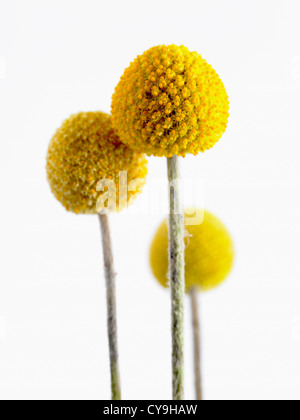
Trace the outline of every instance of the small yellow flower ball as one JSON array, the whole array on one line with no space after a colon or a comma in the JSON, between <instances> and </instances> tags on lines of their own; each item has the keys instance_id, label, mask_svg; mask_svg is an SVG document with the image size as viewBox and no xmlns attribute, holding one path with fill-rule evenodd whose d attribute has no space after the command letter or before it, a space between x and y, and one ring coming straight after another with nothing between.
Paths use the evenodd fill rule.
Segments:
<instances>
[{"instance_id":1,"label":"small yellow flower ball","mask_svg":"<svg viewBox=\"0 0 300 420\"><path fill-rule=\"evenodd\" d=\"M185 250L185 275L186 291L188 292L191 287L195 286L204 291L211 289L219 285L228 275L233 265L234 255L233 243L230 234L224 225L217 217L205 210L203 224L195 225L186 225ZM168 287L168 224L166 219L159 227L154 237L150 250L150 264L153 274L162 286ZM186 222L187 216L193 213L192 209L186 210Z\"/></svg>"},{"instance_id":2,"label":"small yellow flower ball","mask_svg":"<svg viewBox=\"0 0 300 420\"><path fill-rule=\"evenodd\" d=\"M97 190L97 183L103 179L114 181L116 186L116 196L119 197L119 172L127 170L127 179L126 190L131 181L138 179L144 181L147 173L147 161L145 155L133 151L121 142L112 127L111 116L102 112L83 112L72 116L63 122L62 126L58 129L50 142L47 157L47 163L46 167L49 184L54 195L68 211L84 214L97 214L97 200L102 193ZM132 202L135 196L140 191L127 191L128 202ZM116 211L120 209L117 200Z\"/></svg>"},{"instance_id":3,"label":"small yellow flower ball","mask_svg":"<svg viewBox=\"0 0 300 420\"><path fill-rule=\"evenodd\" d=\"M113 126L123 142L135 150L144 152L149 155L170 157L174 155L183 156L188 153L196 155L212 147L220 139L226 128L229 115L229 100L223 84L215 70L196 52L191 52L184 46L168 45L159 45L148 50L136 58L125 71L113 93L111 110Z\"/></svg>"}]
</instances>

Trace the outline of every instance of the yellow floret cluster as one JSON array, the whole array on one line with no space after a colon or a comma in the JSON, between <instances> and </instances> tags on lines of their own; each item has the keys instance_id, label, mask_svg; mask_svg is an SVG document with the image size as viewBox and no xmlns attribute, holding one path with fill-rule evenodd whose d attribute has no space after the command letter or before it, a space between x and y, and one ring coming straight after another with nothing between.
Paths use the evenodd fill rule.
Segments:
<instances>
[{"instance_id":1,"label":"yellow floret cluster","mask_svg":"<svg viewBox=\"0 0 300 420\"><path fill-rule=\"evenodd\" d=\"M232 239L228 231L221 221L210 212L205 210L203 224L195 225L186 225L185 271L185 275L186 291L188 292L191 287L195 286L204 291L211 289L219 285L228 275L232 267L234 258L234 251ZM168 287L168 224L166 219L158 229L154 237L150 250L150 264L154 275L161 285ZM188 209L185 215L193 213L192 209Z\"/></svg>"},{"instance_id":2,"label":"yellow floret cluster","mask_svg":"<svg viewBox=\"0 0 300 420\"><path fill-rule=\"evenodd\" d=\"M216 72L198 53L189 51L186 47L173 45L167 46L162 45L151 48L136 58L125 71L116 88L112 98L112 118L113 126L123 142L133 149L145 152L149 155L170 157L174 155L183 156L188 153L197 154L211 148L220 138L226 129L229 113L229 101L224 85Z\"/></svg>"},{"instance_id":3,"label":"yellow floret cluster","mask_svg":"<svg viewBox=\"0 0 300 420\"><path fill-rule=\"evenodd\" d=\"M47 157L47 175L52 192L68 211L86 214L97 214L96 203L100 194L97 190L97 183L103 179L114 180L118 196L119 192L119 171L127 171L127 184L136 179L145 179L147 172L147 162L144 154L134 152L121 142L113 130L110 116L102 112L86 112L73 115L69 119L65 120L52 139L49 146ZM128 200L132 201L136 192L128 191Z\"/></svg>"}]
</instances>

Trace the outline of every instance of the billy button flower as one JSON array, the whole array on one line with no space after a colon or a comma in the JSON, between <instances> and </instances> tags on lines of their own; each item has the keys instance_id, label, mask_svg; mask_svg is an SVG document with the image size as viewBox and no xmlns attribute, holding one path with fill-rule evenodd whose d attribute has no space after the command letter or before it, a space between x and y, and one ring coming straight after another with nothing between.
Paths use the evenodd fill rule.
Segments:
<instances>
[{"instance_id":1,"label":"billy button flower","mask_svg":"<svg viewBox=\"0 0 300 420\"><path fill-rule=\"evenodd\" d=\"M198 53L189 51L186 47L173 45L168 46L162 45L150 49L135 59L125 71L118 84L113 95L111 109L113 126L123 142L135 150L144 152L149 155L169 157L174 155L184 156L188 153L197 154L211 148L220 139L226 128L229 115L229 101L224 85L216 72Z\"/></svg>"},{"instance_id":2,"label":"billy button flower","mask_svg":"<svg viewBox=\"0 0 300 420\"><path fill-rule=\"evenodd\" d=\"M198 53L189 51L185 46L161 45L152 48L136 58L124 72L113 94L111 108L113 125L122 142L134 150L148 154L167 158L170 200L169 233L169 264L171 291L172 317L173 399L180 400L184 398L183 318L184 274L184 265L183 218L179 193L179 167L178 156L184 157L188 153L196 155L209 149L218 141L226 129L229 113L229 101L224 85L216 72Z\"/></svg>"},{"instance_id":3,"label":"billy button flower","mask_svg":"<svg viewBox=\"0 0 300 420\"><path fill-rule=\"evenodd\" d=\"M63 122L62 126L58 129L50 142L47 157L47 176L52 191L55 196L67 210L79 214L97 214L97 201L99 197L97 190L97 183L102 179L110 179L116 183L116 196L119 192L119 172L127 171L127 186L135 179L145 179L147 172L147 162L144 154L134 152L122 143L113 130L110 116L102 112L83 112L72 116ZM132 202L138 192L128 190L128 202ZM119 203L118 201L115 208L119 211Z\"/></svg>"},{"instance_id":4,"label":"billy button flower","mask_svg":"<svg viewBox=\"0 0 300 420\"><path fill-rule=\"evenodd\" d=\"M62 126L58 129L50 142L47 157L47 176L53 194L67 210L79 214L99 214L101 228L107 297L107 317L110 360L112 400L121 400L118 354L115 289L115 273L107 212L104 207L107 201L120 197L114 208L119 211L134 199L137 193L128 187L137 180L139 187L143 185L147 172L147 161L142 153L134 152L121 142L113 129L110 116L102 112L87 112L73 115L63 122ZM108 191L101 195L98 191L103 191L108 186ZM118 173L127 173L125 180ZM102 186L102 180L106 180ZM113 186L110 192L111 182Z\"/></svg>"},{"instance_id":5,"label":"billy button flower","mask_svg":"<svg viewBox=\"0 0 300 420\"><path fill-rule=\"evenodd\" d=\"M233 266L234 254L233 242L229 232L222 222L213 214L205 210L203 221L201 217L202 211L192 208L185 211L185 228L186 232L185 239L185 291L191 296L193 321L195 360L196 393L197 399L202 400L202 394L200 368L200 339L197 300L197 292L210 290L216 287L224 281L229 274ZM167 220L162 222L154 236L150 250L150 266L155 277L163 287L169 287L168 270L168 225ZM195 220L194 224L190 224L195 214L199 215Z\"/></svg>"}]
</instances>

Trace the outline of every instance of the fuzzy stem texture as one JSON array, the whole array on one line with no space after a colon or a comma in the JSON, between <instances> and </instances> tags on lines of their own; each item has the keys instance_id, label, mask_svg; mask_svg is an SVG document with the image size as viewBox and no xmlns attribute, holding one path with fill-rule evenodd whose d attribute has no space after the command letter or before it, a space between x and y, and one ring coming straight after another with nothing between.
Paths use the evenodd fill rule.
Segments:
<instances>
[{"instance_id":1,"label":"fuzzy stem texture","mask_svg":"<svg viewBox=\"0 0 300 420\"><path fill-rule=\"evenodd\" d=\"M185 287L184 266L184 220L181 206L179 182L179 158L176 156L167 159L169 187L170 210L169 221L169 275L171 294L172 328L172 352L173 400L183 400L184 398L184 303L184 291Z\"/></svg>"},{"instance_id":2,"label":"fuzzy stem texture","mask_svg":"<svg viewBox=\"0 0 300 420\"><path fill-rule=\"evenodd\" d=\"M198 307L198 297L197 295L198 291L196 287L192 287L190 290L191 303L192 309L192 324L193 328L194 350L194 362L195 382L196 400L203 400L202 391L201 368L200 332L199 314Z\"/></svg>"},{"instance_id":3,"label":"fuzzy stem texture","mask_svg":"<svg viewBox=\"0 0 300 420\"><path fill-rule=\"evenodd\" d=\"M115 284L115 280L116 274L114 268L112 249L108 217L106 214L99 214L101 228L104 265L106 283L107 305L107 317L108 335L110 359L111 381L112 400L121 400L120 380L118 356L117 334L116 307Z\"/></svg>"}]
</instances>

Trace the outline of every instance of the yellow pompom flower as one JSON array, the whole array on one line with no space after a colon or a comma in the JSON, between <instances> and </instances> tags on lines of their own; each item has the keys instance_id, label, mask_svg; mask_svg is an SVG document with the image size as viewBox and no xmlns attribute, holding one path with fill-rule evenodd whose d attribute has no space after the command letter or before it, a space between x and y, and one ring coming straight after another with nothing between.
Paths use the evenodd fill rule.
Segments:
<instances>
[{"instance_id":1,"label":"yellow pompom flower","mask_svg":"<svg viewBox=\"0 0 300 420\"><path fill-rule=\"evenodd\" d=\"M220 139L226 128L229 115L229 100L223 84L217 73L198 53L189 51L186 47L173 45L168 46L160 45L148 50L136 58L125 71L115 89L112 99L112 123L122 142L135 150L144 152L149 155L170 157L174 155L183 156L188 153L196 155L210 148Z\"/></svg>"},{"instance_id":2,"label":"yellow pompom flower","mask_svg":"<svg viewBox=\"0 0 300 420\"><path fill-rule=\"evenodd\" d=\"M186 292L188 292L191 287L195 286L202 290L209 290L219 285L228 276L233 264L234 254L233 243L230 235L227 229L219 219L211 213L205 210L203 224L193 225L186 225L185 271ZM159 227L154 237L150 250L150 264L154 275L162 286L168 287L168 225L166 219ZM186 210L186 221L187 219L187 214L193 214L192 209Z\"/></svg>"},{"instance_id":3,"label":"yellow pompom flower","mask_svg":"<svg viewBox=\"0 0 300 420\"><path fill-rule=\"evenodd\" d=\"M116 195L119 196L119 172L127 171L127 187L132 180L144 180L147 173L147 161L145 155L133 151L121 142L112 127L111 116L102 112L86 112L73 115L63 122L62 126L58 129L50 142L47 157L47 176L52 192L68 211L84 214L97 214L97 200L101 194L97 190L97 183L103 179L114 181L116 186ZM129 190L127 194L128 201L132 202L137 192Z\"/></svg>"}]
</instances>

